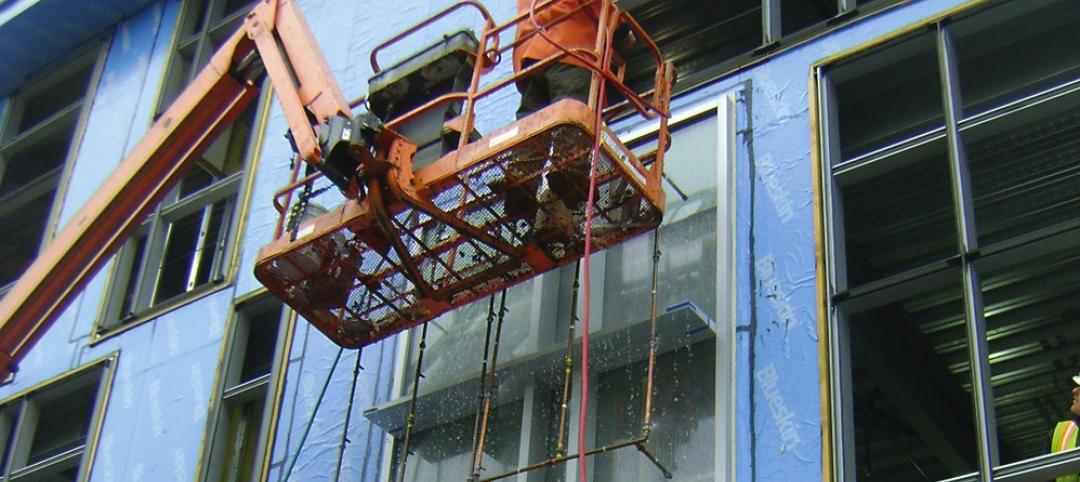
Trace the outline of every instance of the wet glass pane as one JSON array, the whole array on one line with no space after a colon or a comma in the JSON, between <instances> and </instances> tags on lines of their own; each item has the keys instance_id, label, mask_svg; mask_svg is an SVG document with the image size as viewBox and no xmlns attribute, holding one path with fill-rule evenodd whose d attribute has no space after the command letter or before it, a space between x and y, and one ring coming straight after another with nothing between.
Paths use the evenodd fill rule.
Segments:
<instances>
[{"instance_id":1,"label":"wet glass pane","mask_svg":"<svg viewBox=\"0 0 1080 482\"><path fill-rule=\"evenodd\" d=\"M646 446L673 475L675 480L712 480L715 455L715 342L711 340L663 354L656 359L655 385L651 423L653 429ZM647 364L642 361L601 374L597 412L597 447L641 437L644 420L644 400ZM633 446L594 457L594 473L596 482L623 482L664 480L659 469Z\"/></svg>"},{"instance_id":2,"label":"wet glass pane","mask_svg":"<svg viewBox=\"0 0 1080 482\"><path fill-rule=\"evenodd\" d=\"M1080 94L1072 93L1007 115L965 130L962 135L967 146L979 239L985 245L1053 226L1074 223L1080 216L1080 106Z\"/></svg>"},{"instance_id":3,"label":"wet glass pane","mask_svg":"<svg viewBox=\"0 0 1080 482\"><path fill-rule=\"evenodd\" d=\"M954 39L959 63L963 109L969 116L1037 92L1049 86L1075 79L1080 68L1080 31L1075 27L1080 20L1080 11L1072 0L1026 0L1022 2L1008 2L979 12L951 24L950 32Z\"/></svg>"},{"instance_id":4,"label":"wet glass pane","mask_svg":"<svg viewBox=\"0 0 1080 482\"><path fill-rule=\"evenodd\" d=\"M838 177L842 209L848 284L854 286L942 260L956 253L956 234L947 157L944 141L936 141L891 156Z\"/></svg>"},{"instance_id":5,"label":"wet glass pane","mask_svg":"<svg viewBox=\"0 0 1080 482\"><path fill-rule=\"evenodd\" d=\"M974 471L977 466L975 424L970 387L970 367L959 272L951 271L934 279L917 280L879 294L884 299L872 300L875 306L847 316L850 337L851 407L854 423L852 432L857 480L878 481L940 480Z\"/></svg>"},{"instance_id":6,"label":"wet glass pane","mask_svg":"<svg viewBox=\"0 0 1080 482\"><path fill-rule=\"evenodd\" d=\"M425 431L414 433L410 442L410 455L406 463L405 482L446 481L467 480L473 469L473 450L475 417L465 417ZM488 476L498 474L517 467L520 439L522 410L523 406L520 400L492 409L488 423L488 432L484 443L483 475ZM395 475L400 461L401 438L395 445Z\"/></svg>"},{"instance_id":7,"label":"wet glass pane","mask_svg":"<svg viewBox=\"0 0 1080 482\"><path fill-rule=\"evenodd\" d=\"M672 131L672 146L665 155L665 174L670 181L663 181L667 202L664 224L661 228L661 256L659 269L658 314L672 306L690 302L711 316L715 309L717 165L727 161L720 159L716 116L709 114L702 118L676 127ZM607 250L604 292L604 326L608 327L647 320L650 312L653 245L653 234L645 234ZM655 140L634 146L634 151L640 153L655 149Z\"/></svg>"},{"instance_id":8,"label":"wet glass pane","mask_svg":"<svg viewBox=\"0 0 1080 482\"><path fill-rule=\"evenodd\" d=\"M702 118L673 127L670 132L671 146L665 154L664 163L664 175L668 178L662 183L666 196L666 212L665 221L669 222L702 211L715 208L717 195L717 165L727 161L720 159L716 116L711 113ZM648 141L631 144L633 150L639 157L656 149L655 138Z\"/></svg>"},{"instance_id":9,"label":"wet glass pane","mask_svg":"<svg viewBox=\"0 0 1080 482\"><path fill-rule=\"evenodd\" d=\"M426 347L423 362L423 377L419 389L420 393L426 393L434 388L466 379L478 375L481 369L488 329L489 299L483 299L443 315L429 322ZM499 363L504 363L516 357L534 351L535 347L530 342L530 328L533 324L532 313L535 278L508 289L506 300L507 310L503 320L499 346ZM409 337L410 347L407 355L405 372L410 383L403 387L401 395L406 396L411 393L411 381L414 375L422 326L417 326L410 331ZM490 339L493 347L497 326L501 295L496 293ZM554 320L544 321L554 327Z\"/></svg>"},{"instance_id":10,"label":"wet glass pane","mask_svg":"<svg viewBox=\"0 0 1080 482\"><path fill-rule=\"evenodd\" d=\"M708 210L661 228L661 252L657 298L657 313L661 314L670 307L690 302L709 316L715 314L716 246L716 216L714 210ZM603 319L605 328L648 320L650 316L652 277L653 236L648 233L607 250L604 277L604 304Z\"/></svg>"},{"instance_id":11,"label":"wet glass pane","mask_svg":"<svg viewBox=\"0 0 1080 482\"><path fill-rule=\"evenodd\" d=\"M999 450L1002 464L1044 454L1049 451L1049 438L1056 423L1080 416L1070 412L1075 384L1072 380L1080 361L1080 335L1075 328L1080 306L1080 250L1075 232L1066 239L1045 241L1026 246L1023 252L1008 251L983 259L979 265L984 301Z\"/></svg>"},{"instance_id":12,"label":"wet glass pane","mask_svg":"<svg viewBox=\"0 0 1080 482\"><path fill-rule=\"evenodd\" d=\"M932 130L940 128L944 125L943 109L934 38L929 32L887 44L858 58L846 61L828 70L835 88L839 128L839 137L842 160L847 160Z\"/></svg>"}]
</instances>

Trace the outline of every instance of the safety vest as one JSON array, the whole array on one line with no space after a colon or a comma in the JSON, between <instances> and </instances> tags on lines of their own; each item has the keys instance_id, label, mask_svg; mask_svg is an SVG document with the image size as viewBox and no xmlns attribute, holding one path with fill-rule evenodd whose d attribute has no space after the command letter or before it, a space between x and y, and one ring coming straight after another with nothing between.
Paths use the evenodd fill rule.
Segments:
<instances>
[{"instance_id":1,"label":"safety vest","mask_svg":"<svg viewBox=\"0 0 1080 482\"><path fill-rule=\"evenodd\" d=\"M1056 425L1051 442L1051 452L1058 452L1071 449L1077 447L1077 435L1080 430L1075 420L1068 420L1070 421L1061 422ZM1080 475L1076 474L1056 478L1056 482L1080 482Z\"/></svg>"}]
</instances>

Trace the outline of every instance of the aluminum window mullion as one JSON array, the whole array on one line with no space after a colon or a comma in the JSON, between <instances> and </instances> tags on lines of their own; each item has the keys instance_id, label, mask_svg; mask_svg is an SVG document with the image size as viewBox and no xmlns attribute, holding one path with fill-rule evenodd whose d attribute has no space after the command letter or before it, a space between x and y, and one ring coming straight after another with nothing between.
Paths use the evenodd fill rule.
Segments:
<instances>
[{"instance_id":1,"label":"aluminum window mullion","mask_svg":"<svg viewBox=\"0 0 1080 482\"><path fill-rule=\"evenodd\" d=\"M34 403L28 399L23 399L19 406L20 411L16 425L15 433L12 439L12 447L11 452L8 456L8 464L4 473L5 480L9 480L12 473L26 466L29 458L29 453L38 418L39 411Z\"/></svg>"},{"instance_id":2,"label":"aluminum window mullion","mask_svg":"<svg viewBox=\"0 0 1080 482\"><path fill-rule=\"evenodd\" d=\"M762 46L768 46L778 42L782 36L781 9L780 0L761 0L762 20Z\"/></svg>"},{"instance_id":3,"label":"aluminum window mullion","mask_svg":"<svg viewBox=\"0 0 1080 482\"><path fill-rule=\"evenodd\" d=\"M833 355L829 361L832 378L830 385L833 404L831 411L834 426L825 429L832 429L835 435L832 442L833 456L833 470L834 480L843 481L855 481L857 473L855 451L853 385L851 375L851 345L844 314L829 301L830 350Z\"/></svg>"},{"instance_id":4,"label":"aluminum window mullion","mask_svg":"<svg viewBox=\"0 0 1080 482\"><path fill-rule=\"evenodd\" d=\"M978 248L978 239L975 221L973 201L967 156L960 138L958 122L962 114L957 66L951 38L946 27L942 24L937 31L938 40L937 45L939 68L942 86L942 98L944 105L949 164L952 181L952 192L955 218L959 232L960 253L963 257L974 253Z\"/></svg>"},{"instance_id":5,"label":"aluminum window mullion","mask_svg":"<svg viewBox=\"0 0 1080 482\"><path fill-rule=\"evenodd\" d=\"M132 295L131 311L136 313L151 306L156 290L156 275L152 276L150 274L154 266L159 266L164 250L163 243L159 242L163 237L161 233L162 221L159 209L151 218L150 225L146 236L145 247L143 251L142 259L136 261L139 265L138 270L130 274L137 277L134 293ZM154 285L149 284L154 281Z\"/></svg>"},{"instance_id":6,"label":"aluminum window mullion","mask_svg":"<svg viewBox=\"0 0 1080 482\"><path fill-rule=\"evenodd\" d=\"M823 196L825 224L829 227L824 236L826 254L831 261L828 265L830 285L830 296L848 289L844 228L843 221L842 201L835 199L833 195L839 188L833 168L834 160L840 160L839 135L837 106L834 100L836 96L835 88L827 72L819 70L819 111L821 116L818 120L821 134L822 156L822 182L821 191Z\"/></svg>"},{"instance_id":7,"label":"aluminum window mullion","mask_svg":"<svg viewBox=\"0 0 1080 482\"><path fill-rule=\"evenodd\" d=\"M211 185L181 200L162 202L158 216L172 220L176 220L186 215L202 210L206 205L210 205L234 195L240 190L241 173L235 173L221 180L216 181Z\"/></svg>"},{"instance_id":8,"label":"aluminum window mullion","mask_svg":"<svg viewBox=\"0 0 1080 482\"><path fill-rule=\"evenodd\" d=\"M840 158L838 124L834 120L838 118L834 86L826 71L819 69L816 73L818 77L819 130L821 134L822 157L821 162L821 188L825 229L824 247L828 263L828 291L825 302L828 310L829 348L831 355L829 362L832 426L823 428L832 431L833 478L840 481L853 480L856 473L855 466L853 401L851 397L850 352L846 326L841 314L832 301L834 294L847 289L842 207L832 194L839 190L832 166Z\"/></svg>"},{"instance_id":9,"label":"aluminum window mullion","mask_svg":"<svg viewBox=\"0 0 1080 482\"><path fill-rule=\"evenodd\" d=\"M958 122L962 111L957 64L954 47L946 24L938 24L937 35L937 50L944 106L954 210L961 255L964 305L969 360L975 406L980 474L983 481L993 481L993 468L998 465L999 458L989 361L989 356L981 286L973 258L978 252L978 242L968 162L960 136Z\"/></svg>"},{"instance_id":10,"label":"aluminum window mullion","mask_svg":"<svg viewBox=\"0 0 1080 482\"><path fill-rule=\"evenodd\" d=\"M174 223L168 223L164 230L165 231L160 243L156 242L156 239L154 244L156 261L154 263L156 268L152 277L148 276L144 277L144 281L148 281L152 280L152 287L149 300L151 305L159 301L157 298L161 279L165 261L165 252L173 234ZM157 216L155 222L160 224L161 220L161 216Z\"/></svg>"},{"instance_id":11,"label":"aluminum window mullion","mask_svg":"<svg viewBox=\"0 0 1080 482\"><path fill-rule=\"evenodd\" d=\"M212 248L216 251L211 259L210 276L211 283L216 279L224 279L226 268L228 264L228 260L226 254L232 234L233 219L235 204L232 200L228 200L222 214L221 225L218 236Z\"/></svg>"},{"instance_id":12,"label":"aluminum window mullion","mask_svg":"<svg viewBox=\"0 0 1080 482\"><path fill-rule=\"evenodd\" d=\"M191 264L188 270L188 278L185 287L185 292L190 292L197 285L199 270L202 263L202 251L206 249L208 232L214 204L212 203L206 205L203 209L199 230L192 256Z\"/></svg>"},{"instance_id":13,"label":"aluminum window mullion","mask_svg":"<svg viewBox=\"0 0 1080 482\"><path fill-rule=\"evenodd\" d=\"M51 190L55 190L58 184L61 175L62 167L57 167L33 180L26 183L9 194L0 197L0 216L5 216L23 207L44 194Z\"/></svg>"}]
</instances>

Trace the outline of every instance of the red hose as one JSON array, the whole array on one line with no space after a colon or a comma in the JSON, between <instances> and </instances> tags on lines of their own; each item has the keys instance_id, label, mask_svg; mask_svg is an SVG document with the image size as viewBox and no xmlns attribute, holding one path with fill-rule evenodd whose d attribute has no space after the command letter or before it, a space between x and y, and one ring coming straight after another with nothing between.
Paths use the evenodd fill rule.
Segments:
<instances>
[{"instance_id":1,"label":"red hose","mask_svg":"<svg viewBox=\"0 0 1080 482\"><path fill-rule=\"evenodd\" d=\"M579 435L578 440L579 460L579 482L588 482L586 458L585 454L588 400L589 344L591 301L590 259L592 250L592 226L596 187L596 176L599 164L600 148L603 132L602 112L606 99L606 77L600 76L596 111L593 129L594 141L592 152L588 195L586 204L585 239L583 271L584 285L583 299L581 367L581 400L579 410ZM610 49L605 49L604 62L609 63Z\"/></svg>"}]
</instances>

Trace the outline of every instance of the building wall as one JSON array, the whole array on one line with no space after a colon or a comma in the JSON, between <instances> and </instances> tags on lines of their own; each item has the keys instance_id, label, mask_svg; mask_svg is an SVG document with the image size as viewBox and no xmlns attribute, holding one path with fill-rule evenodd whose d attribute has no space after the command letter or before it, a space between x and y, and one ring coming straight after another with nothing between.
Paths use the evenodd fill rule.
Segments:
<instances>
[{"instance_id":1,"label":"building wall","mask_svg":"<svg viewBox=\"0 0 1080 482\"><path fill-rule=\"evenodd\" d=\"M963 3L959 0L924 0L909 2L777 54L757 64L681 95L673 104L676 112L738 91L740 143L735 146L735 306L715 316L718 323L735 325L735 339L717 341L732 349L736 375L721 395L735 397L735 420L721 420L735 444L720 442L717 481L732 470L737 480L819 480L822 476L822 417L813 208L809 77L812 63ZM100 309L107 269L96 277L32 350L14 383L0 388L0 399L109 353L119 352L119 364L95 459L91 480L192 480L196 474L230 306L260 289L251 271L258 248L270 239L277 216L268 200L287 179L290 154L282 112L276 104L270 106L246 219L242 223L239 273L233 285L90 346L91 329ZM180 1L164 0L119 23L108 41L108 55L83 137L60 220L67 221L150 125ZM320 407L290 480L332 480L355 353L342 355L321 406L316 400L338 349L305 322L296 324L270 462L270 480L280 480L307 429L312 409ZM300 0L300 4L347 99L364 94L370 70L367 53L383 39L447 5L450 1L408 2L381 0L360 2ZM381 471L386 446L382 432L359 413L389 397L396 343L394 339L365 348L342 480L387 480ZM481 119L481 131L509 120L517 97L509 94L492 102L490 112L503 112ZM388 58L430 42L439 33L433 28L428 36L386 53ZM497 19L512 15L511 2L488 2ZM631 131L636 125L621 125L619 131Z\"/></svg>"}]
</instances>

